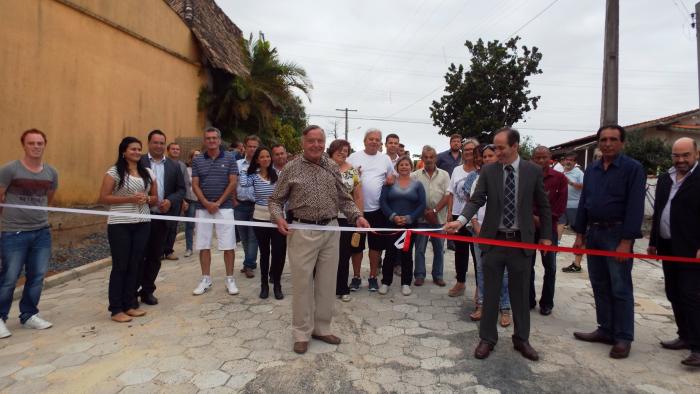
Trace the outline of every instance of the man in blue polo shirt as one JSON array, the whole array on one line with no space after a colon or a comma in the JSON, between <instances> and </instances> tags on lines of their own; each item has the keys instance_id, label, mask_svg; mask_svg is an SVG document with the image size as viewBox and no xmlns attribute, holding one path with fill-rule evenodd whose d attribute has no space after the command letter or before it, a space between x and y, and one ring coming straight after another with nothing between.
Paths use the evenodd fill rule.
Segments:
<instances>
[{"instance_id":1,"label":"man in blue polo shirt","mask_svg":"<svg viewBox=\"0 0 700 394\"><path fill-rule=\"evenodd\" d=\"M641 228L643 218L646 178L643 168L639 162L621 153L625 139L625 129L617 124L600 127L597 133L598 146L602 153L602 159L595 162L586 169L575 223L573 227L577 234L573 248L586 248L627 253L632 252L634 240L642 237ZM613 345L609 357L620 359L628 357L634 335L634 302L632 278L631 274L633 259L587 255L589 275L594 295L598 328L590 333L574 332L575 338L586 342L599 342Z\"/></svg>"},{"instance_id":2,"label":"man in blue polo shirt","mask_svg":"<svg viewBox=\"0 0 700 394\"><path fill-rule=\"evenodd\" d=\"M231 223L195 223L195 249L199 250L202 278L199 284L193 291L193 295L200 295L206 292L212 285L210 273L212 231L215 226L219 250L223 251L226 271L226 286L229 294L234 295L239 293L233 275L235 250L234 218L232 198L235 198L238 170L233 154L220 150L221 140L221 132L212 126L204 131L204 143L206 150L203 154L195 156L192 163L192 188L197 198L195 218L222 219Z\"/></svg>"}]
</instances>

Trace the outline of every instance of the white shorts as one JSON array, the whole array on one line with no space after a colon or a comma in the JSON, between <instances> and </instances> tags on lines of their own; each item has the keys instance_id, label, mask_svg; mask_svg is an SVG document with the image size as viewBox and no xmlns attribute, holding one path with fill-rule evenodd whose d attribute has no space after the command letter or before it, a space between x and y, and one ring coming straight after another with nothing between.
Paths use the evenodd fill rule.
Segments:
<instances>
[{"instance_id":1,"label":"white shorts","mask_svg":"<svg viewBox=\"0 0 700 394\"><path fill-rule=\"evenodd\" d=\"M235 249L236 245L234 225L234 213L232 208L227 209L219 209L215 214L211 214L205 209L196 209L195 218L218 219L222 219L231 222L228 224L195 222L195 243L194 248L197 250L207 250L211 249L213 230L214 226L216 229L216 236L218 243L218 250L222 251Z\"/></svg>"}]
</instances>

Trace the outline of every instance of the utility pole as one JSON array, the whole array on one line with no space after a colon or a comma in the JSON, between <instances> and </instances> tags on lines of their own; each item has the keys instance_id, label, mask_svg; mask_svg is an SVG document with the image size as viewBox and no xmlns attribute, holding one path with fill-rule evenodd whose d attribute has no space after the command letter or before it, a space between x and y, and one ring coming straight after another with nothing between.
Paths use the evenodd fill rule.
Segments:
<instances>
[{"instance_id":1,"label":"utility pole","mask_svg":"<svg viewBox=\"0 0 700 394\"><path fill-rule=\"evenodd\" d=\"M336 109L336 111L340 111L345 113L345 140L348 140L348 131L349 127L348 122L348 112L357 112L357 110L352 109L348 109L347 107L343 109Z\"/></svg>"},{"instance_id":2,"label":"utility pole","mask_svg":"<svg viewBox=\"0 0 700 394\"><path fill-rule=\"evenodd\" d=\"M700 2L695 4L695 12L691 15L694 20L692 25L696 30L697 56L698 58L698 78L699 98L700 100L700 27L698 27L698 23L700 16Z\"/></svg>"},{"instance_id":3,"label":"utility pole","mask_svg":"<svg viewBox=\"0 0 700 394\"><path fill-rule=\"evenodd\" d=\"M602 90L601 113L600 121L601 125L618 123L618 87L619 65L619 0L606 0L606 17L605 26L603 79Z\"/></svg>"}]
</instances>

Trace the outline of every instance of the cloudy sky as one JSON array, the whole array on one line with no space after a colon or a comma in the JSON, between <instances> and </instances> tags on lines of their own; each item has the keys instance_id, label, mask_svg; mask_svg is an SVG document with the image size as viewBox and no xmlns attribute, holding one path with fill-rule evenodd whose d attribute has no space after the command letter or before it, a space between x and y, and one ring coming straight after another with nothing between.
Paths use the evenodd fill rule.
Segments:
<instances>
[{"instance_id":1,"label":"cloudy sky","mask_svg":"<svg viewBox=\"0 0 700 394\"><path fill-rule=\"evenodd\" d=\"M338 137L344 135L344 120L331 117L343 115L335 109L348 107L359 111L351 114L349 139L355 148L360 148L364 129L377 126L385 132L397 132L411 153L418 153L423 144L432 144L440 151L447 147L447 137L439 136L430 118L429 104L442 95L445 73L450 63L469 65L465 40L505 40L515 32L523 38L521 44L539 47L544 56L540 65L544 74L531 79L531 90L541 96L539 108L527 114L525 121L515 125L539 144L552 145L591 134L599 124L605 0L434 0L272 1L216 0L229 17L248 35L260 31L277 47L283 60L296 62L307 70L314 86L307 109L311 121L331 132L337 120ZM695 34L690 25L691 0L620 0L620 123L625 125L698 108L698 91Z\"/></svg>"}]
</instances>

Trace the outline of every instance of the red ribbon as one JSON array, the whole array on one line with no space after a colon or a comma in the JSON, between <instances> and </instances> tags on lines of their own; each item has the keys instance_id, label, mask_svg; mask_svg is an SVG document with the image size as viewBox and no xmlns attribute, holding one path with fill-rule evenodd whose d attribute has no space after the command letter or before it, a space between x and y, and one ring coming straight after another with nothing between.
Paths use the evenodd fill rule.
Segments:
<instances>
[{"instance_id":1,"label":"red ribbon","mask_svg":"<svg viewBox=\"0 0 700 394\"><path fill-rule=\"evenodd\" d=\"M566 252L576 254L584 254L611 257L646 259L669 261L688 263L700 263L700 259L695 258L672 256L654 255L635 253L623 253L603 250L546 245L484 238L459 235L452 235L434 232L427 232L407 230L406 239L402 250L405 252L409 251L411 233L438 238L465 242L469 242L490 245L532 250L538 250L556 252Z\"/></svg>"}]
</instances>

